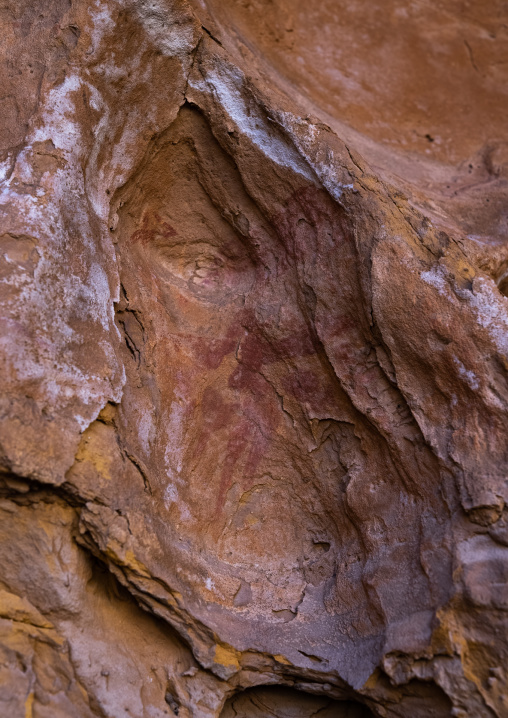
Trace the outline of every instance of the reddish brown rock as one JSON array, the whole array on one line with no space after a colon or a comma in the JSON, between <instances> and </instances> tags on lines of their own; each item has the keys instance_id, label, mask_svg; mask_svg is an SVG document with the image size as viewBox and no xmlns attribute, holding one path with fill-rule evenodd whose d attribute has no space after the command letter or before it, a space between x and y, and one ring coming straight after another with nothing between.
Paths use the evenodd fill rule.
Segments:
<instances>
[{"instance_id":1,"label":"reddish brown rock","mask_svg":"<svg viewBox=\"0 0 508 718\"><path fill-rule=\"evenodd\" d=\"M445 10L402 3L310 3L155 0L55 3L6 5L2 13L5 62L2 77L2 347L0 581L0 705L7 716L308 717L313 716L506 716L508 586L507 385L508 338L507 151L503 5L454 4Z\"/></svg>"}]
</instances>

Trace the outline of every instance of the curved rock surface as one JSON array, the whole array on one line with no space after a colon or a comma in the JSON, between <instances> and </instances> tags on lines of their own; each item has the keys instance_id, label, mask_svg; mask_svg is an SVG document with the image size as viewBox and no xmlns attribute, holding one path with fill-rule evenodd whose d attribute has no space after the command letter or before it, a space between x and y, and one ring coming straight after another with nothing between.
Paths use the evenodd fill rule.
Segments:
<instances>
[{"instance_id":1,"label":"curved rock surface","mask_svg":"<svg viewBox=\"0 0 508 718\"><path fill-rule=\"evenodd\" d=\"M507 19L505 3L455 2L437 6L399 1L302 3L285 0L53 0L23 1L2 6L1 251L2 388L0 420L0 713L9 717L196 718L419 717L500 718L508 715L508 481L508 242Z\"/></svg>"}]
</instances>

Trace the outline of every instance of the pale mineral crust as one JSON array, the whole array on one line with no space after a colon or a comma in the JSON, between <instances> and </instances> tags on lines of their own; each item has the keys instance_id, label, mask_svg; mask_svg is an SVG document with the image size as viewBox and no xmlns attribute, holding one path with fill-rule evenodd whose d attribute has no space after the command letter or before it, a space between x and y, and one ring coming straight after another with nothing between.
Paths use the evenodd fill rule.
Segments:
<instances>
[{"instance_id":1,"label":"pale mineral crust","mask_svg":"<svg viewBox=\"0 0 508 718\"><path fill-rule=\"evenodd\" d=\"M4 718L312 718L507 718L508 714L508 126L508 9L502 0L436 3L395 0L93 0L7 0L1 4L0 131L1 202L0 595L0 716Z\"/></svg>"}]
</instances>

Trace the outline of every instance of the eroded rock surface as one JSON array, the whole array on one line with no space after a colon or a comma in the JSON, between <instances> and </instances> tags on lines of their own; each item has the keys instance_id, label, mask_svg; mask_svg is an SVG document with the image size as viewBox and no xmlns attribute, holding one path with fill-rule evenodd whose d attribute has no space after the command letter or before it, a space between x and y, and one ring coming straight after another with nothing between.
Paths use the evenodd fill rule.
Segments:
<instances>
[{"instance_id":1,"label":"eroded rock surface","mask_svg":"<svg viewBox=\"0 0 508 718\"><path fill-rule=\"evenodd\" d=\"M2 151L2 388L0 426L0 713L11 716L247 718L507 716L508 503L508 299L506 79L506 7L455 3L445 10L402 3L310 3L159 0L47 1L3 6Z\"/></svg>"}]
</instances>

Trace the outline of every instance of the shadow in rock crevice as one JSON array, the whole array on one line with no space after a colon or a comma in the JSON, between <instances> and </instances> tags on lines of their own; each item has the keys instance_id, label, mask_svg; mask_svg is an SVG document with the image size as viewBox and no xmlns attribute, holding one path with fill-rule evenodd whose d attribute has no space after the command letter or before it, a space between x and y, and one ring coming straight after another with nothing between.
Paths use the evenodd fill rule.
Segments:
<instances>
[{"instance_id":1,"label":"shadow in rock crevice","mask_svg":"<svg viewBox=\"0 0 508 718\"><path fill-rule=\"evenodd\" d=\"M295 689L279 686L263 686L246 690L234 696L228 700L221 714L221 718L364 718L373 718L374 714L365 706L359 703L347 700L341 701L322 696L318 696L302 692Z\"/></svg>"}]
</instances>

